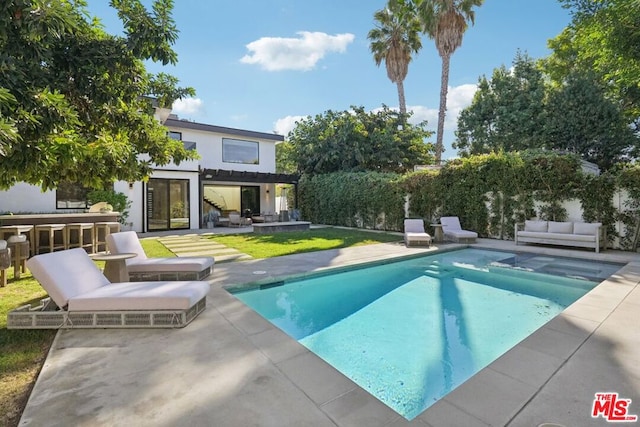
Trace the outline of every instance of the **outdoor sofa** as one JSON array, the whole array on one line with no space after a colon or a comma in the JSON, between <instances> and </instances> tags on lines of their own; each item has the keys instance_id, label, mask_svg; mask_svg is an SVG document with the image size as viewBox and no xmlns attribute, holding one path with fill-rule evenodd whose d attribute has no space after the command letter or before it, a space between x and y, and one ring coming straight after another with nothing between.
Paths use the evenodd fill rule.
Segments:
<instances>
[{"instance_id":1,"label":"outdoor sofa","mask_svg":"<svg viewBox=\"0 0 640 427\"><path fill-rule=\"evenodd\" d=\"M215 261L213 257L182 257L148 258L142 247L135 231L125 231L107 235L107 247L112 254L126 253L134 253L138 256L126 260L126 266L131 281L160 280L203 280L212 273Z\"/></svg>"},{"instance_id":2,"label":"outdoor sofa","mask_svg":"<svg viewBox=\"0 0 640 427\"><path fill-rule=\"evenodd\" d=\"M82 247L67 250L37 255L27 261L27 265L33 276L42 286L49 295L40 306L34 308L26 305L10 312L8 316L7 329L104 328L171 328L184 327L206 308L206 298L211 286L205 281L185 281L165 282L159 281L110 283Z\"/></svg>"},{"instance_id":3,"label":"outdoor sofa","mask_svg":"<svg viewBox=\"0 0 640 427\"><path fill-rule=\"evenodd\" d=\"M601 248L606 248L607 243L606 238L606 228L600 223L568 222L545 221L539 220L526 220L525 223L516 223L514 237L516 245L520 243L531 243L593 248L597 254Z\"/></svg>"}]
</instances>

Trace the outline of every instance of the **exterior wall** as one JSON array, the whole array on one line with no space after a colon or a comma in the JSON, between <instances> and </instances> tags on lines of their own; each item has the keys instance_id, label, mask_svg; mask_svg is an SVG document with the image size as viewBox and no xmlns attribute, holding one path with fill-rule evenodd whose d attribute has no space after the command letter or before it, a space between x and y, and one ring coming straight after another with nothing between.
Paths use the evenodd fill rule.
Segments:
<instances>
[{"instance_id":1,"label":"exterior wall","mask_svg":"<svg viewBox=\"0 0 640 427\"><path fill-rule=\"evenodd\" d=\"M258 138L250 136L236 136L228 134L181 128L176 126L168 126L169 130L182 133L182 140L186 142L195 142L197 151L201 158L196 164L194 168L188 169L189 165L180 165L180 170L198 170L198 165L204 169L218 169L240 171L254 172L275 173L276 168L275 153L275 141ZM229 163L222 162L222 142L223 138L239 139L259 143L259 164ZM160 167L157 169L179 169L174 165Z\"/></svg>"},{"instance_id":2,"label":"exterior wall","mask_svg":"<svg viewBox=\"0 0 640 427\"><path fill-rule=\"evenodd\" d=\"M74 209L56 209L56 195L55 191L42 192L40 187L24 183L18 183L6 191L0 192L0 213L10 212L15 214L18 213L42 213L65 212L74 212L78 210Z\"/></svg>"}]
</instances>

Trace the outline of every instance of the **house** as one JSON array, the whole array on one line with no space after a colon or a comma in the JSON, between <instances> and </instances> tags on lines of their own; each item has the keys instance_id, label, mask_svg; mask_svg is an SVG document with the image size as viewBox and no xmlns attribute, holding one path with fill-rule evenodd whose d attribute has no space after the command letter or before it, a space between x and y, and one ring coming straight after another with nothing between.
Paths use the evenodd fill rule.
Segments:
<instances>
[{"instance_id":1,"label":"house","mask_svg":"<svg viewBox=\"0 0 640 427\"><path fill-rule=\"evenodd\" d=\"M125 194L131 202L126 227L139 232L146 232L176 229L199 229L205 225L203 219L209 210L216 209L224 216L231 211L237 211L247 215L279 211L280 204L276 202L276 184L297 184L297 175L276 174L275 145L285 139L280 135L218 126L183 120L171 114L164 123L170 137L182 141L186 148L197 150L201 159L156 167L147 182L115 182L114 190ZM78 186L70 186L42 193L40 187L19 183L7 191L0 192L0 211L19 213L65 213L82 212L87 208L86 191Z\"/></svg>"}]
</instances>

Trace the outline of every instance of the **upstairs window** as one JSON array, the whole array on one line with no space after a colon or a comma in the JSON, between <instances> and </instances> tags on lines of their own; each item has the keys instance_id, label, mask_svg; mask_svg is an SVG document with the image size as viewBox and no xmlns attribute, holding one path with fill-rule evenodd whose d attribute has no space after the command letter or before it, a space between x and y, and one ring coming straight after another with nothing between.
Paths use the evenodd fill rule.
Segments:
<instances>
[{"instance_id":1,"label":"upstairs window","mask_svg":"<svg viewBox=\"0 0 640 427\"><path fill-rule=\"evenodd\" d=\"M223 146L222 157L223 162L230 163L255 164L259 164L259 142L248 141L228 138L223 138L222 141Z\"/></svg>"}]
</instances>

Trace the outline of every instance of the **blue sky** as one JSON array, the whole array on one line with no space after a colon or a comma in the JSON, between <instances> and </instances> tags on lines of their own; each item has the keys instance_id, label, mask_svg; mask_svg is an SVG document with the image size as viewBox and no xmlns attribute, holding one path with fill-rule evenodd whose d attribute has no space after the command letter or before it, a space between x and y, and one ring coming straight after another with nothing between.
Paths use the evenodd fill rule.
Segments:
<instances>
[{"instance_id":1,"label":"blue sky","mask_svg":"<svg viewBox=\"0 0 640 427\"><path fill-rule=\"evenodd\" d=\"M343 111L356 104L372 111L384 104L397 109L398 101L396 86L387 77L384 65L376 66L370 53L367 34L374 26L373 14L387 3L383 0L175 0L173 16L180 33L175 48L179 61L176 66L147 65L150 72L168 72L180 79L180 86L193 86L197 93L195 98L176 102L173 112L181 118L203 123L286 135L297 119L322 113L328 109ZM465 34L462 45L454 54L451 61L444 158L456 157L451 147L458 113L471 102L478 78L483 75L490 77L494 69L503 65L510 67L518 49L537 59L548 55L547 41L561 32L569 23L570 17L557 0L485 0L484 5L477 9L475 23ZM404 84L408 109L414 112L413 121L428 120L429 128L436 129L439 101L441 62L433 42L425 37L422 50L414 57ZM88 0L90 13L101 18L108 33L119 33L122 27L107 0Z\"/></svg>"}]
</instances>

